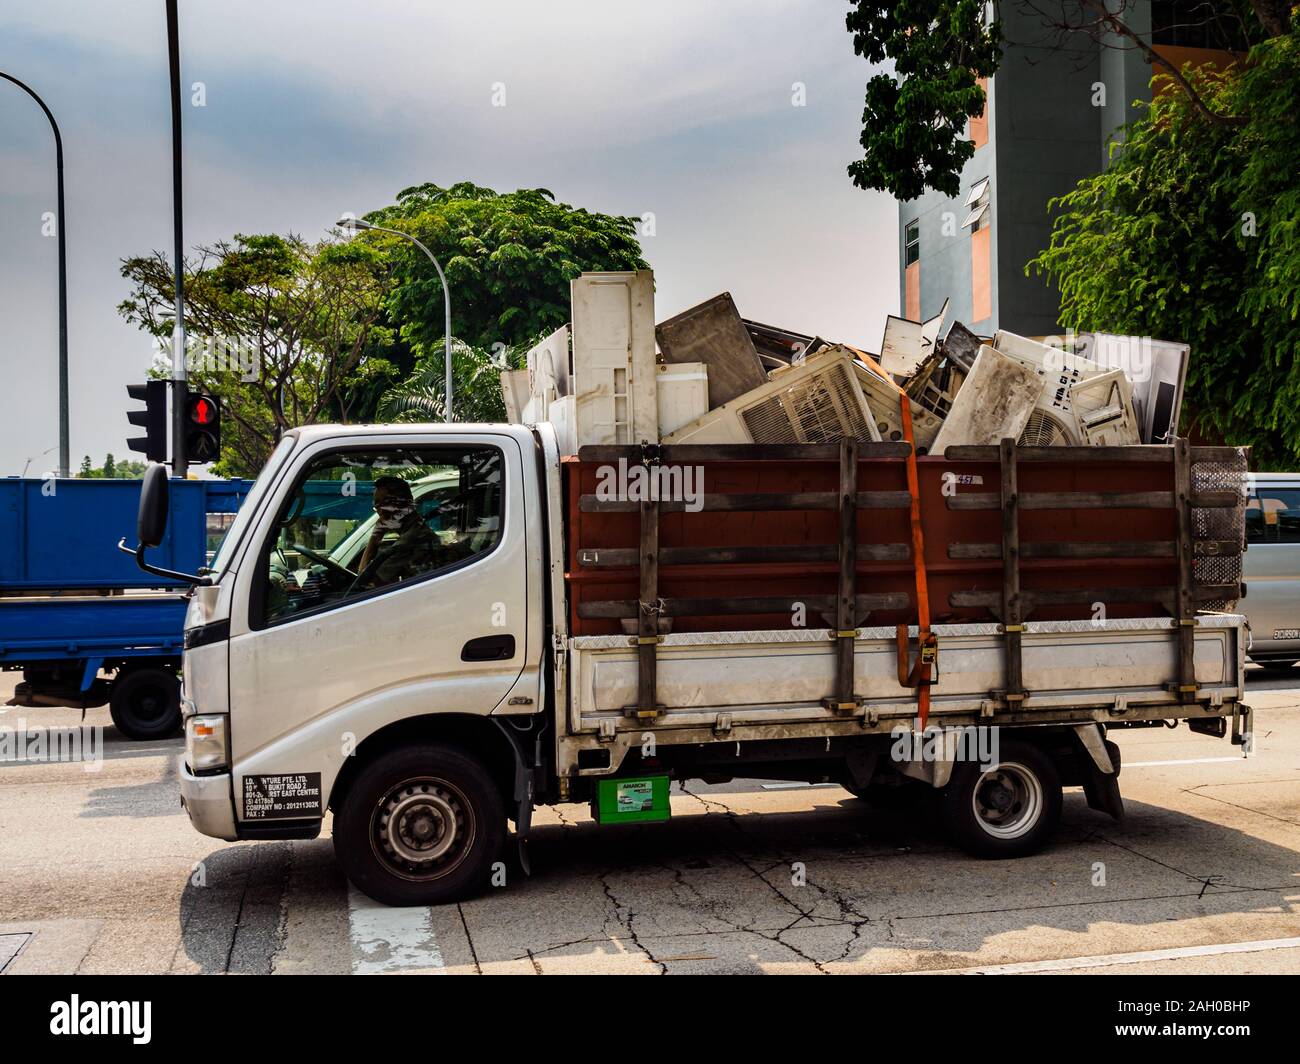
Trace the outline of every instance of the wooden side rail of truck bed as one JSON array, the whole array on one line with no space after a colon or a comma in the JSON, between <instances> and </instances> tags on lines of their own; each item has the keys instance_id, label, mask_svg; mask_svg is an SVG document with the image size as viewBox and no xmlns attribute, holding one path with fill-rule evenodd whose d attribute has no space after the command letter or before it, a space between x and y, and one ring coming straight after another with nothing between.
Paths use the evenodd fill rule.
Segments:
<instances>
[{"instance_id":1,"label":"wooden side rail of truck bed","mask_svg":"<svg viewBox=\"0 0 1300 1064\"><path fill-rule=\"evenodd\" d=\"M1025 702L1022 636L1030 615L1066 621L1102 616L1170 616L1174 633L1168 690L1186 705L1197 701L1193 634L1198 610L1229 611L1241 595L1246 449L1192 446L1181 437L1170 446L1025 448L1008 439L994 447L950 447L944 455L912 459L909 444L847 441L826 444L587 446L565 464L570 539L568 565L573 633L628 635L638 644L638 693L627 714L651 720L661 712L656 696L657 647L664 631L728 631L742 615L748 629L789 628L807 614L822 618L840 650L826 706L853 715L864 701L854 690L854 641L867 620L898 625L900 683L914 688L931 681L915 669L906 683L911 658L937 666L940 649L933 640L909 647L908 626L918 622L918 589L928 588L928 611L940 623L994 619L1000 626L1005 663L1002 686L989 695L1011 711ZM641 489L612 494L597 488L613 462L642 468ZM699 472L696 497L688 499L647 486L682 485L681 468ZM915 498L925 539L910 533L907 516ZM915 495L909 489L908 466L920 470Z\"/></svg>"}]
</instances>

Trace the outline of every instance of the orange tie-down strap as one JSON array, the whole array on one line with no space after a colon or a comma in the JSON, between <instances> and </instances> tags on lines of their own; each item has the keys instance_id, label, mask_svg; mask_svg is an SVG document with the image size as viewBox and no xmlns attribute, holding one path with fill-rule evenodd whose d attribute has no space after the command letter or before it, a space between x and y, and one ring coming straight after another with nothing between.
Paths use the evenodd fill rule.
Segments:
<instances>
[{"instance_id":1,"label":"orange tie-down strap","mask_svg":"<svg viewBox=\"0 0 1300 1064\"><path fill-rule=\"evenodd\" d=\"M937 663L938 651L937 637L930 629L930 617L916 450L908 397L900 390L901 420L905 440L911 448L906 464L910 507L911 543L914 562L918 621L918 654L915 664L909 672L906 668L907 648L907 625L899 625L899 684L918 689L918 720L922 730L926 726L930 708L931 671Z\"/></svg>"},{"instance_id":2,"label":"orange tie-down strap","mask_svg":"<svg viewBox=\"0 0 1300 1064\"><path fill-rule=\"evenodd\" d=\"M851 348L862 361L898 393L900 401L900 417L904 438L911 448L906 463L907 482L910 499L911 544L916 587L918 626L916 661L909 665L910 651L907 624L897 625L898 661L898 679L901 686L918 689L918 720L922 729L928 721L932 672L938 664L938 638L930 629L930 616L916 449L909 397L867 353Z\"/></svg>"}]
</instances>

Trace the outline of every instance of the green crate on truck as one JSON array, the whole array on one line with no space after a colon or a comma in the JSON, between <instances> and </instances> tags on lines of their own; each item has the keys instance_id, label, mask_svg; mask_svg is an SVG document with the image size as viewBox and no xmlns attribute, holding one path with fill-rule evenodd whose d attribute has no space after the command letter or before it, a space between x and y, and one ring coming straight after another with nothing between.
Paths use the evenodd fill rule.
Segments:
<instances>
[{"instance_id":1,"label":"green crate on truck","mask_svg":"<svg viewBox=\"0 0 1300 1064\"><path fill-rule=\"evenodd\" d=\"M593 818L600 824L610 824L657 821L666 821L670 818L669 779L667 775L619 779L608 778L598 780L596 797L593 803Z\"/></svg>"}]
</instances>

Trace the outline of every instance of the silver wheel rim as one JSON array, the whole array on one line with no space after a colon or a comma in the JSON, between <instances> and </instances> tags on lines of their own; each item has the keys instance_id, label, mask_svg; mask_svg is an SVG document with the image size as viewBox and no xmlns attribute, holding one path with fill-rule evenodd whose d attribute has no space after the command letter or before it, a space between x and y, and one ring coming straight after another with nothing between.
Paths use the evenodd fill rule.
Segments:
<instances>
[{"instance_id":1,"label":"silver wheel rim","mask_svg":"<svg viewBox=\"0 0 1300 1064\"><path fill-rule=\"evenodd\" d=\"M378 803L371 818L370 833L372 850L387 869L405 880L426 881L446 876L463 861L472 847L476 834L476 823L470 804L461 790L447 781L432 777L419 777L406 780L391 789Z\"/></svg>"},{"instance_id":2,"label":"silver wheel rim","mask_svg":"<svg viewBox=\"0 0 1300 1064\"><path fill-rule=\"evenodd\" d=\"M1030 831L1041 817L1044 806L1044 794L1042 785L1035 773L1019 763L1003 763L979 776L972 793L972 807L977 821L984 832L998 839L1013 839L1021 837Z\"/></svg>"}]
</instances>

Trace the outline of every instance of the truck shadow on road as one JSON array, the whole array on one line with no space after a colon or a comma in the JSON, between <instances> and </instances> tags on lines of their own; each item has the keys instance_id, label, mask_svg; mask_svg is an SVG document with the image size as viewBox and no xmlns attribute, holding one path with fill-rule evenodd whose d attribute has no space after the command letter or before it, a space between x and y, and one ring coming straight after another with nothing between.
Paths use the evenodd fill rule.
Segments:
<instances>
[{"instance_id":1,"label":"truck shadow on road","mask_svg":"<svg viewBox=\"0 0 1300 1064\"><path fill-rule=\"evenodd\" d=\"M1300 854L1290 847L1181 812L1133 801L1121 825L1088 809L1081 794L1068 792L1060 838L1039 855L1012 861L978 861L951 847L924 809L879 810L837 789L809 790L803 808L777 811L772 794L706 792L692 797L700 811L678 810L669 824L605 828L572 819L535 826L529 844L532 877L512 866L505 885L461 904L431 911L441 964L459 970L586 970L766 972L788 969L905 971L963 967L988 960L980 951L996 941L1000 958L1091 955L1186 945L1188 920L1209 921L1237 939L1270 938L1300 911ZM290 862L306 860L312 891L331 893L345 906L346 895L324 838L310 843L249 843L216 851L206 860L207 885L186 887L180 908L185 950L206 971L267 971L276 919L296 901L285 893ZM1300 821L1299 795L1259 812L1283 839Z\"/></svg>"}]
</instances>

